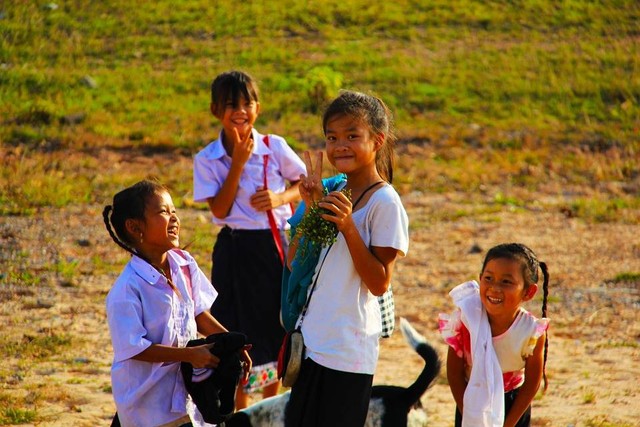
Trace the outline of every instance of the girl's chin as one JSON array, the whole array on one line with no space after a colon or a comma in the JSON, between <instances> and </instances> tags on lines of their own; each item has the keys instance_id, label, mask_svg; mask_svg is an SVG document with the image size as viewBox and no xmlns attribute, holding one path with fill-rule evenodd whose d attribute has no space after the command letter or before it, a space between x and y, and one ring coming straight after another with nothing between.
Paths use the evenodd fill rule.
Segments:
<instances>
[{"instance_id":1,"label":"girl's chin","mask_svg":"<svg viewBox=\"0 0 640 427\"><path fill-rule=\"evenodd\" d=\"M237 130L240 137L243 138L251 131L252 127L247 123L248 124L238 125L234 125L233 128Z\"/></svg>"},{"instance_id":2,"label":"girl's chin","mask_svg":"<svg viewBox=\"0 0 640 427\"><path fill-rule=\"evenodd\" d=\"M344 161L339 161L341 160L337 161L330 162L335 169L340 173L347 173L351 171L352 170L350 162Z\"/></svg>"}]
</instances>

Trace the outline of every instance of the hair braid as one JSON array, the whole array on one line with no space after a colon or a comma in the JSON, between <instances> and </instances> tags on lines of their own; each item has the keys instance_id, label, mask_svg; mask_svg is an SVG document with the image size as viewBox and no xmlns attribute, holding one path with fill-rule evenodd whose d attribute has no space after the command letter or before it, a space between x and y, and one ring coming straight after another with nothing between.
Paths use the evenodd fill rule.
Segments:
<instances>
[{"instance_id":1,"label":"hair braid","mask_svg":"<svg viewBox=\"0 0 640 427\"><path fill-rule=\"evenodd\" d=\"M549 278L548 268L546 262L540 262L539 264L543 274L543 291L542 314L542 318L547 316L548 290ZM543 393L545 393L548 387L548 380L546 374L546 364L548 353L548 331L545 335L544 351L543 368L543 378L544 380Z\"/></svg>"},{"instance_id":2,"label":"hair braid","mask_svg":"<svg viewBox=\"0 0 640 427\"><path fill-rule=\"evenodd\" d=\"M134 255L139 255L131 248L120 240L116 234L113 230L111 226L111 222L109 217L109 213L114 210L111 205L106 205L103 211L103 219L107 230L113 241L128 252Z\"/></svg>"}]
</instances>

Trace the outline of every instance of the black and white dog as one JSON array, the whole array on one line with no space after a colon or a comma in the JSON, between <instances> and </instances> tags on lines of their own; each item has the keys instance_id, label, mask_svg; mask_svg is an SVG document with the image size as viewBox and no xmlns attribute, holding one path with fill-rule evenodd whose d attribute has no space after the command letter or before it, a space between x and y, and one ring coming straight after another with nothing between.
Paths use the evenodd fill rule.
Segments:
<instances>
[{"instance_id":1,"label":"black and white dog","mask_svg":"<svg viewBox=\"0 0 640 427\"><path fill-rule=\"evenodd\" d=\"M403 335L409 344L425 361L425 366L413 384L406 388L397 386L377 385L373 388L365 427L402 427L425 426L427 422L427 416L420 403L420 398L429 387L440 371L441 364L436 350L427 343L426 339L415 330L406 319L400 318L400 328ZM232 415L222 426L228 427L284 427L284 411L289 398L290 391L258 402Z\"/></svg>"}]
</instances>

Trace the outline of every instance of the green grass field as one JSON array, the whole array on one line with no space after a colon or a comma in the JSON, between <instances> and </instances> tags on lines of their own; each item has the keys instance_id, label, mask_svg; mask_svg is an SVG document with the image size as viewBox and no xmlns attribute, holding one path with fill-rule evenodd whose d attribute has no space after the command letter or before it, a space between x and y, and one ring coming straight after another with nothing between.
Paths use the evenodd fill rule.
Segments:
<instances>
[{"instance_id":1,"label":"green grass field","mask_svg":"<svg viewBox=\"0 0 640 427\"><path fill-rule=\"evenodd\" d=\"M550 180L567 186L638 182L640 148L640 5L633 1L421 1L371 2L358 0L309 2L286 0L278 2L256 1L241 5L211 1L145 2L111 1L3 2L0 8L0 111L3 166L0 176L0 214L28 214L41 206L104 201L115 191L144 176L142 171L110 168L98 155L104 150L144 155L173 152L187 160L217 134L217 126L208 112L210 82L217 73L234 68L246 70L259 80L263 113L256 124L260 129L285 136L295 148L318 147L322 140L319 116L323 106L341 87L374 92L387 102L394 112L400 141L398 183L401 190L474 192L486 185L505 185L535 192ZM639 206L637 184L631 190L614 193L605 190L595 198L620 208ZM183 195L190 191L190 168L165 165L173 172L161 178ZM404 156L410 143L425 148L420 155ZM575 213L587 212L589 200L576 200ZM615 219L615 215L594 215L603 219Z\"/></svg>"}]
</instances>

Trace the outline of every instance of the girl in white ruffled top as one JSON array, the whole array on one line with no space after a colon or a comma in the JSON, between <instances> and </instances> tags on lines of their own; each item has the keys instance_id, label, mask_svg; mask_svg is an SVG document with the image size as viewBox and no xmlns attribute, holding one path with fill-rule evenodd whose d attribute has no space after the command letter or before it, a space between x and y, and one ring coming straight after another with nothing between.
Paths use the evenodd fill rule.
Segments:
<instances>
[{"instance_id":1,"label":"girl in white ruffled top","mask_svg":"<svg viewBox=\"0 0 640 427\"><path fill-rule=\"evenodd\" d=\"M547 387L545 368L548 344L546 333L549 323L546 313L549 277L546 263L539 262L533 251L523 244L509 243L493 247L486 255L478 282L472 281L458 285L449 293L457 307L450 315L440 314L439 329L449 347L447 361L447 378L457 407L456 412L455 426L521 427L530 425L531 415L531 403L544 377L544 392ZM523 302L531 300L538 290L539 269L543 275L542 318L538 319L521 306Z\"/></svg>"}]
</instances>

